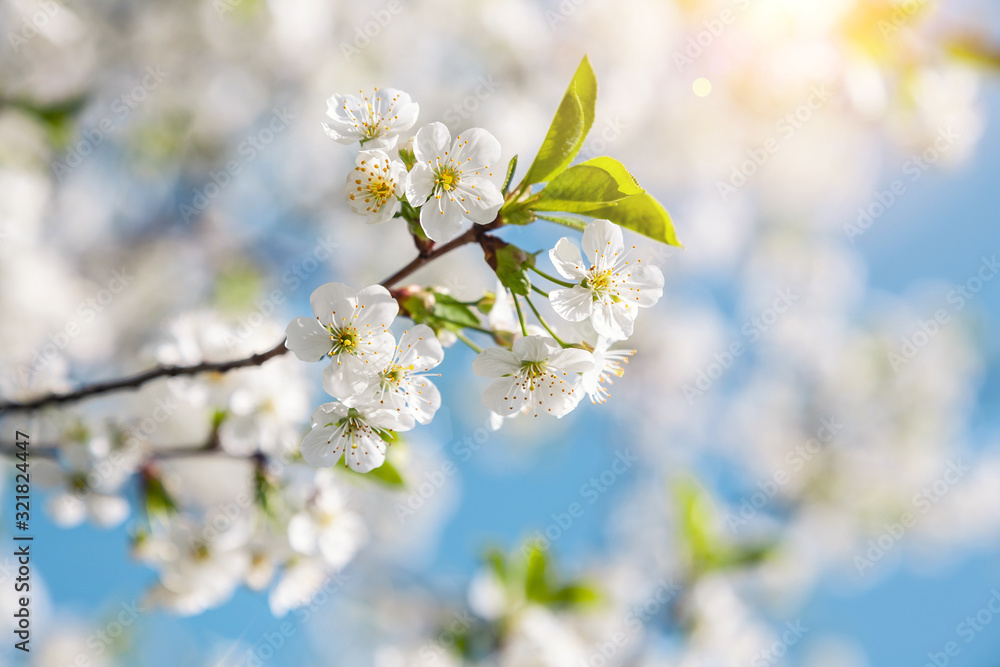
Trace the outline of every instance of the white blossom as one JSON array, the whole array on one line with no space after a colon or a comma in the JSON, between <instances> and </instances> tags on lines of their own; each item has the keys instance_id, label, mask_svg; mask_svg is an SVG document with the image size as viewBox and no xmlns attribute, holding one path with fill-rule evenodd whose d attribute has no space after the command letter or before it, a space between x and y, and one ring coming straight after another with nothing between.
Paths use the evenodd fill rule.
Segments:
<instances>
[{"instance_id":1,"label":"white blossom","mask_svg":"<svg viewBox=\"0 0 1000 667\"><path fill-rule=\"evenodd\" d=\"M407 93L392 88L376 89L370 97L360 90L359 95L347 94L336 94L327 100L327 112L330 122L323 125L328 136L339 143L350 144L358 141L364 148L391 149L395 147L400 133L411 128L416 121L419 110L418 104L413 102Z\"/></svg>"},{"instance_id":2,"label":"white blossom","mask_svg":"<svg viewBox=\"0 0 1000 667\"><path fill-rule=\"evenodd\" d=\"M323 383L326 391L336 398L346 398L363 392L391 360L395 349L395 341L389 327L398 311L398 304L383 286L373 285L356 292L348 286L340 283L327 283L316 289L309 298L315 318L301 317L295 318L286 329L287 346L302 361L315 361L330 357L333 363L324 371Z\"/></svg>"},{"instance_id":3,"label":"white blossom","mask_svg":"<svg viewBox=\"0 0 1000 667\"><path fill-rule=\"evenodd\" d=\"M593 355L585 350L573 348L562 349L552 338L534 335L515 339L511 350L493 347L485 350L473 361L473 370L478 375L495 379L483 394L484 405L501 416L527 412L535 415L546 414L561 418L576 407L583 395L581 374L591 370L594 365Z\"/></svg>"},{"instance_id":4,"label":"white blossom","mask_svg":"<svg viewBox=\"0 0 1000 667\"><path fill-rule=\"evenodd\" d=\"M626 252L621 228L610 221L598 219L590 223L584 232L582 242L584 254L566 237L559 240L549 256L557 271L565 278L577 284L571 288L551 290L549 298L552 306L561 317L572 322L578 322L589 318L598 334L616 340L622 340L631 336L638 309L653 306L662 295L663 275L657 267L641 264L641 260L629 260L630 252Z\"/></svg>"},{"instance_id":5,"label":"white blossom","mask_svg":"<svg viewBox=\"0 0 1000 667\"><path fill-rule=\"evenodd\" d=\"M343 454L346 465L358 472L368 472L382 465L385 461L386 445L383 435L392 431L405 431L414 427L414 419L408 415L388 409L366 407L358 408L350 407L342 403L330 402L320 406L312 415L312 429L302 442L301 451L303 457L308 464L317 467L330 467L336 464Z\"/></svg>"},{"instance_id":6,"label":"white blossom","mask_svg":"<svg viewBox=\"0 0 1000 667\"><path fill-rule=\"evenodd\" d=\"M503 202L503 197L498 186L487 178L492 175L492 166L499 160L501 152L500 144L492 134L482 128L472 128L460 134L452 141L448 128L443 123L435 122L423 127L417 132L414 144L414 154L417 161L408 174L405 192L408 202L415 207L421 207L420 218L421 227L430 239L440 242L449 240L460 232L463 216L478 224L487 224L493 221Z\"/></svg>"},{"instance_id":7,"label":"white blossom","mask_svg":"<svg viewBox=\"0 0 1000 667\"><path fill-rule=\"evenodd\" d=\"M593 404L603 404L609 396L609 391L606 384L613 384L612 376L621 377L624 373L625 367L629 362L629 358L637 352L633 349L622 349L610 350L613 340L600 336L593 352L595 363L593 369L584 373L582 377L582 384Z\"/></svg>"},{"instance_id":8,"label":"white blossom","mask_svg":"<svg viewBox=\"0 0 1000 667\"><path fill-rule=\"evenodd\" d=\"M421 324L404 332L400 339L392 360L378 375L377 381L372 382L366 390L358 396L344 401L349 405L383 407L407 414L421 424L429 424L441 404L441 397L437 388L427 376L428 372L440 364L444 357L443 349L431 328Z\"/></svg>"},{"instance_id":9,"label":"white blossom","mask_svg":"<svg viewBox=\"0 0 1000 667\"><path fill-rule=\"evenodd\" d=\"M403 194L407 170L401 161L391 159L383 150L374 149L361 151L356 158L356 166L347 176L345 192L348 202L354 212L366 217L369 225L389 221L402 208L399 199Z\"/></svg>"}]
</instances>

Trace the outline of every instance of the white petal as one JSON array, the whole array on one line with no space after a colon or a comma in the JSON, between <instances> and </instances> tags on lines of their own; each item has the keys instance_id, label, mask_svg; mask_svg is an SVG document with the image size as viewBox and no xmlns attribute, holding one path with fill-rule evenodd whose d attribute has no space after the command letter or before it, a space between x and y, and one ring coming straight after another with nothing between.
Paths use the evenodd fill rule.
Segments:
<instances>
[{"instance_id":1,"label":"white petal","mask_svg":"<svg viewBox=\"0 0 1000 667\"><path fill-rule=\"evenodd\" d=\"M356 301L357 307L356 324L363 336L369 333L381 333L390 326L398 313L399 307L397 302L391 295L387 289L381 285L371 285L358 292Z\"/></svg>"},{"instance_id":2,"label":"white petal","mask_svg":"<svg viewBox=\"0 0 1000 667\"><path fill-rule=\"evenodd\" d=\"M496 378L515 373L521 368L520 359L511 351L497 347L491 347L486 349L477 356L472 365L474 373L481 377Z\"/></svg>"},{"instance_id":3,"label":"white petal","mask_svg":"<svg viewBox=\"0 0 1000 667\"><path fill-rule=\"evenodd\" d=\"M345 461L347 465L357 472L366 473L382 465L385 460L386 442L376 434L364 435L356 432L352 442L348 443L345 449Z\"/></svg>"},{"instance_id":4,"label":"white petal","mask_svg":"<svg viewBox=\"0 0 1000 667\"><path fill-rule=\"evenodd\" d=\"M312 362L319 361L327 355L332 349L332 344L329 332L314 318L304 317L297 317L291 321L286 330L286 347L292 351L299 360Z\"/></svg>"},{"instance_id":5,"label":"white petal","mask_svg":"<svg viewBox=\"0 0 1000 667\"><path fill-rule=\"evenodd\" d=\"M597 266L598 270L602 271L611 268L624 252L623 232L619 226L607 220L598 219L591 222L584 231L582 242L583 252L588 262Z\"/></svg>"},{"instance_id":6,"label":"white petal","mask_svg":"<svg viewBox=\"0 0 1000 667\"><path fill-rule=\"evenodd\" d=\"M360 359L348 353L343 353L335 357L331 363L323 372L323 388L332 396L339 399L343 399L358 395L365 390L378 371Z\"/></svg>"},{"instance_id":7,"label":"white petal","mask_svg":"<svg viewBox=\"0 0 1000 667\"><path fill-rule=\"evenodd\" d=\"M661 270L655 266L637 265L629 267L627 273L624 277L624 284L626 289L620 296L641 307L652 307L662 295L664 282Z\"/></svg>"},{"instance_id":8,"label":"white petal","mask_svg":"<svg viewBox=\"0 0 1000 667\"><path fill-rule=\"evenodd\" d=\"M441 398L439 390L430 380L424 377L419 377L410 382L407 388L408 394L407 406L416 421L424 425L429 424L433 419L434 415L441 405Z\"/></svg>"},{"instance_id":9,"label":"white petal","mask_svg":"<svg viewBox=\"0 0 1000 667\"><path fill-rule=\"evenodd\" d=\"M324 323L328 322L340 326L345 322L347 317L353 317L354 306L356 302L356 292L349 286L341 283L331 282L318 287L310 296L310 303L314 313L319 320Z\"/></svg>"},{"instance_id":10,"label":"white petal","mask_svg":"<svg viewBox=\"0 0 1000 667\"><path fill-rule=\"evenodd\" d=\"M47 508L54 523L63 528L73 527L78 525L83 522L86 516L87 510L85 503L78 497L69 493L61 493L51 497L47 505Z\"/></svg>"},{"instance_id":11,"label":"white petal","mask_svg":"<svg viewBox=\"0 0 1000 667\"><path fill-rule=\"evenodd\" d=\"M342 435L344 429L336 427L320 427L312 430L306 435L301 444L300 450L303 458L307 464L316 467L332 467L337 463L344 450L345 439Z\"/></svg>"},{"instance_id":12,"label":"white petal","mask_svg":"<svg viewBox=\"0 0 1000 667\"><path fill-rule=\"evenodd\" d=\"M342 403L334 402L329 402L321 405L315 410L311 417L311 427L325 427L335 422L347 415L348 410Z\"/></svg>"},{"instance_id":13,"label":"white petal","mask_svg":"<svg viewBox=\"0 0 1000 667\"><path fill-rule=\"evenodd\" d=\"M316 551L318 536L317 526L308 513L300 512L291 517L288 524L287 533L289 544L293 550L306 555L314 554Z\"/></svg>"},{"instance_id":14,"label":"white petal","mask_svg":"<svg viewBox=\"0 0 1000 667\"><path fill-rule=\"evenodd\" d=\"M420 219L421 226L428 238L437 242L445 242L457 236L462 231L463 211L459 206L446 197L442 197L438 199L432 198L421 208Z\"/></svg>"},{"instance_id":15,"label":"white petal","mask_svg":"<svg viewBox=\"0 0 1000 667\"><path fill-rule=\"evenodd\" d=\"M378 409L366 413L366 421L373 427L385 430L402 431L406 431L411 429L416 425L412 415L395 410L387 409Z\"/></svg>"},{"instance_id":16,"label":"white petal","mask_svg":"<svg viewBox=\"0 0 1000 667\"><path fill-rule=\"evenodd\" d=\"M501 149L499 141L489 132L482 128L471 128L460 133L455 139L451 156L457 165L467 173L471 170L485 169L493 165L500 159Z\"/></svg>"},{"instance_id":17,"label":"white petal","mask_svg":"<svg viewBox=\"0 0 1000 667\"><path fill-rule=\"evenodd\" d=\"M582 281L586 276L586 267L579 248L564 236L557 242L555 247L549 251L550 260L560 275L569 280L576 282Z\"/></svg>"},{"instance_id":18,"label":"white petal","mask_svg":"<svg viewBox=\"0 0 1000 667\"><path fill-rule=\"evenodd\" d=\"M515 341L512 346L512 352L520 361L542 361L552 356L561 349L557 343L551 338L539 335L533 335L520 338Z\"/></svg>"},{"instance_id":19,"label":"white petal","mask_svg":"<svg viewBox=\"0 0 1000 667\"><path fill-rule=\"evenodd\" d=\"M433 331L428 325L420 324L404 332L398 343L398 365L405 367L412 365L415 372L426 372L440 364L444 357L444 351Z\"/></svg>"},{"instance_id":20,"label":"white petal","mask_svg":"<svg viewBox=\"0 0 1000 667\"><path fill-rule=\"evenodd\" d=\"M596 362L593 354L585 350L574 348L568 348L559 351L551 357L549 362L551 366L560 370L575 373L583 373L593 369Z\"/></svg>"},{"instance_id":21,"label":"white petal","mask_svg":"<svg viewBox=\"0 0 1000 667\"><path fill-rule=\"evenodd\" d=\"M413 166L408 173L406 178L405 191L406 199L411 206L418 207L422 206L432 194L434 189L434 175L431 167L425 162L419 162Z\"/></svg>"},{"instance_id":22,"label":"white petal","mask_svg":"<svg viewBox=\"0 0 1000 667\"><path fill-rule=\"evenodd\" d=\"M591 318L595 331L600 335L616 340L623 340L632 335L635 316L639 310L634 306L626 309L625 302L615 303L609 300L602 300L594 303Z\"/></svg>"},{"instance_id":23,"label":"white petal","mask_svg":"<svg viewBox=\"0 0 1000 667\"><path fill-rule=\"evenodd\" d=\"M482 177L475 176L473 177L462 177L457 193L460 198L460 202L464 207L464 215L471 220L479 224L488 224L494 220L498 211L503 204L504 200L499 188L496 184Z\"/></svg>"},{"instance_id":24,"label":"white petal","mask_svg":"<svg viewBox=\"0 0 1000 667\"><path fill-rule=\"evenodd\" d=\"M418 162L426 163L433 160L436 164L438 158L445 158L445 152L449 151L451 143L450 131L443 123L433 122L423 127L416 133L414 143L414 154Z\"/></svg>"},{"instance_id":25,"label":"white petal","mask_svg":"<svg viewBox=\"0 0 1000 667\"><path fill-rule=\"evenodd\" d=\"M592 290L578 285L570 289L557 289L549 292L549 301L556 313L563 318L572 322L578 322L589 318L594 304Z\"/></svg>"},{"instance_id":26,"label":"white petal","mask_svg":"<svg viewBox=\"0 0 1000 667\"><path fill-rule=\"evenodd\" d=\"M494 412L502 416L516 414L526 406L530 397L520 392L516 377L501 377L490 384L483 393L483 402L485 406Z\"/></svg>"}]
</instances>

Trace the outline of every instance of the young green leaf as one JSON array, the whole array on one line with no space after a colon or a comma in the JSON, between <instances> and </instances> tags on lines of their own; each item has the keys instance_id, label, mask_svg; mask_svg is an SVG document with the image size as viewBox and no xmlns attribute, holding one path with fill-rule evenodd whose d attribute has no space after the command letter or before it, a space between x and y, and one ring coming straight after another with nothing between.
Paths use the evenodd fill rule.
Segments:
<instances>
[{"instance_id":1,"label":"young green leaf","mask_svg":"<svg viewBox=\"0 0 1000 667\"><path fill-rule=\"evenodd\" d=\"M531 208L536 211L561 211L575 213L583 213L619 202L628 197L645 192L621 163L611 158L601 157L570 167L551 180L530 204Z\"/></svg>"},{"instance_id":2,"label":"young green leaf","mask_svg":"<svg viewBox=\"0 0 1000 667\"><path fill-rule=\"evenodd\" d=\"M516 294L526 296L530 294L531 285L527 273L528 268L534 265L534 257L516 246L507 243L495 237L490 237L483 241L484 254L487 262L494 271L502 284Z\"/></svg>"},{"instance_id":3,"label":"young green leaf","mask_svg":"<svg viewBox=\"0 0 1000 667\"><path fill-rule=\"evenodd\" d=\"M433 312L434 316L444 321L446 325L453 325L448 328L481 327L481 322L469 307L448 294L434 293L435 303Z\"/></svg>"},{"instance_id":4,"label":"young green leaf","mask_svg":"<svg viewBox=\"0 0 1000 667\"><path fill-rule=\"evenodd\" d=\"M509 162L504 182L501 191L504 196L506 196L513 178L517 164L518 156L515 154Z\"/></svg>"},{"instance_id":5,"label":"young green leaf","mask_svg":"<svg viewBox=\"0 0 1000 667\"><path fill-rule=\"evenodd\" d=\"M596 218L603 218L653 239L674 246L683 247L676 236L670 215L656 199L646 192L626 198L606 207L588 210L586 215Z\"/></svg>"},{"instance_id":6,"label":"young green leaf","mask_svg":"<svg viewBox=\"0 0 1000 667\"><path fill-rule=\"evenodd\" d=\"M596 78L586 57L584 57L568 87L540 149L525 178L527 184L546 182L566 168L578 153L594 121L597 87Z\"/></svg>"},{"instance_id":7,"label":"young green leaf","mask_svg":"<svg viewBox=\"0 0 1000 667\"><path fill-rule=\"evenodd\" d=\"M542 219L575 229L582 232L586 229L587 222L579 218L548 213L545 214L537 214L538 218Z\"/></svg>"}]
</instances>

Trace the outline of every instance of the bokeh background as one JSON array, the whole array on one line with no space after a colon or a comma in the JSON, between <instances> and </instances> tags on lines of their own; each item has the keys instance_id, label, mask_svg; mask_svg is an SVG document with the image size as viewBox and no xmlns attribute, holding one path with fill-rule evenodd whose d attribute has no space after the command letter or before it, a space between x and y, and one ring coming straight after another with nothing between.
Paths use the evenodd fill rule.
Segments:
<instances>
[{"instance_id":1,"label":"bokeh background","mask_svg":"<svg viewBox=\"0 0 1000 667\"><path fill-rule=\"evenodd\" d=\"M667 276L664 298L638 320L633 361L604 406L583 405L564 419L490 427L468 348L450 346L439 381L446 407L391 452L402 486L341 473L319 478L294 462L266 471L239 457L176 453L203 444L221 408L228 451L293 452L322 396L318 368L286 358L226 377L167 383L57 411L3 418L3 444L19 429L60 450L52 466L34 458L33 649L29 659L2 642L3 663L42 665L347 665L668 666L805 665L809 667L1000 665L1000 571L1000 367L997 362L1000 133L1000 7L988 0L562 0L421 1L206 0L159 3L1 0L0 13L0 359L3 398L21 398L167 362L228 358L274 346L289 318L307 313L311 289L332 279L360 286L382 280L415 252L402 224L367 228L346 207L342 188L354 151L331 142L321 130L327 96L377 85L402 88L421 104L420 121L490 129L510 156L531 157L581 56L588 54L599 81L597 118L582 157L615 156L671 210L684 250L635 239ZM338 562L285 553L283 518L202 558L177 559L185 535L225 515L224 534L259 510L261 494L274 494L294 514L320 486L337 497L346 555ZM474 248L466 247L413 277L474 300L496 282ZM500 234L529 250L548 248L568 230L542 222ZM13 558L0 558L3 608L13 609ZM538 594L538 581L577 586L561 599ZM11 533L10 476L2 487L3 531ZM78 481L107 461L99 487L80 489ZM123 428L142 442L116 458ZM544 545L524 566L527 542Z\"/></svg>"}]
</instances>

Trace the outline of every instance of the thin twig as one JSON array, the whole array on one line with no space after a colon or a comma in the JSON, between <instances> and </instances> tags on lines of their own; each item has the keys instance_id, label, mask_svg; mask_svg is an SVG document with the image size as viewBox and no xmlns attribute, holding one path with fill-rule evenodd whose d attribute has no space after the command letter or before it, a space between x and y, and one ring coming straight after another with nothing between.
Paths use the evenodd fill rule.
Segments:
<instances>
[{"instance_id":1,"label":"thin twig","mask_svg":"<svg viewBox=\"0 0 1000 667\"><path fill-rule=\"evenodd\" d=\"M205 362L187 366L169 366L161 365L140 373L122 378L92 383L67 393L51 393L23 402L12 401L0 402L0 416L11 413L34 411L48 406L66 404L126 389L136 389L157 378L195 375L207 372L223 373L237 368L259 366L272 358L285 354L288 350L283 341L270 350L237 360L211 363ZM499 214L494 221L486 225L474 225L463 234L440 246L429 249L425 254L421 254L401 269L380 283L388 289L437 258L461 246L482 241L486 236L485 232L503 224Z\"/></svg>"}]
</instances>

